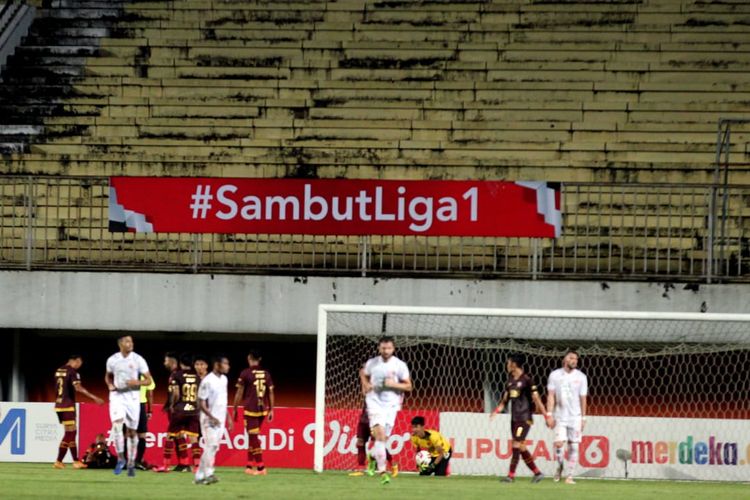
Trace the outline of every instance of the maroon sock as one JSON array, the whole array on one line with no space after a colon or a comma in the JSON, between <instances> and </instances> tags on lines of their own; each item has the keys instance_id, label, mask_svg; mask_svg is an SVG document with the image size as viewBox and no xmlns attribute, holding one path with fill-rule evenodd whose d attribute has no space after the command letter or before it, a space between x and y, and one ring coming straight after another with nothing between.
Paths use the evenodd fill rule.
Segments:
<instances>
[{"instance_id":1,"label":"maroon sock","mask_svg":"<svg viewBox=\"0 0 750 500\"><path fill-rule=\"evenodd\" d=\"M515 476L516 470L519 460L520 454L520 450L517 448L513 448L512 452L512 456L510 464L509 476L511 477Z\"/></svg>"},{"instance_id":2,"label":"maroon sock","mask_svg":"<svg viewBox=\"0 0 750 500\"><path fill-rule=\"evenodd\" d=\"M188 465L188 451L189 445L187 439L183 436L177 437L177 447L178 463L181 465Z\"/></svg>"},{"instance_id":3,"label":"maroon sock","mask_svg":"<svg viewBox=\"0 0 750 500\"><path fill-rule=\"evenodd\" d=\"M68 442L66 438L67 437L63 437L59 445L58 449L57 462L62 462L68 450ZM67 436L67 433L64 435Z\"/></svg>"},{"instance_id":4,"label":"maroon sock","mask_svg":"<svg viewBox=\"0 0 750 500\"><path fill-rule=\"evenodd\" d=\"M202 456L203 450L200 446L199 442L197 441L191 445L192 452L193 464L198 467Z\"/></svg>"},{"instance_id":5,"label":"maroon sock","mask_svg":"<svg viewBox=\"0 0 750 500\"><path fill-rule=\"evenodd\" d=\"M526 450L521 453L521 457L522 457L525 463L529 468L535 475L541 473L535 464L535 463L531 455L528 451L529 450Z\"/></svg>"},{"instance_id":6,"label":"maroon sock","mask_svg":"<svg viewBox=\"0 0 750 500\"><path fill-rule=\"evenodd\" d=\"M264 470L265 466L263 461L262 450L262 449L259 444L254 453L255 464L258 471L260 471Z\"/></svg>"},{"instance_id":7,"label":"maroon sock","mask_svg":"<svg viewBox=\"0 0 750 500\"><path fill-rule=\"evenodd\" d=\"M365 446L363 445L361 446L357 446L357 457L358 465L360 466L364 466L366 462L366 453Z\"/></svg>"},{"instance_id":8,"label":"maroon sock","mask_svg":"<svg viewBox=\"0 0 750 500\"><path fill-rule=\"evenodd\" d=\"M78 461L79 459L77 451L76 436L76 431L75 430L71 431L66 431L63 439L66 439L68 443L68 448L70 451L73 461Z\"/></svg>"},{"instance_id":9,"label":"maroon sock","mask_svg":"<svg viewBox=\"0 0 750 500\"><path fill-rule=\"evenodd\" d=\"M259 436L256 434L248 434L249 441L248 454L248 458L247 467L257 466L258 470L262 470L261 467L263 466L262 462L262 458L261 449ZM260 465L259 463L258 456L261 456Z\"/></svg>"},{"instance_id":10,"label":"maroon sock","mask_svg":"<svg viewBox=\"0 0 750 500\"><path fill-rule=\"evenodd\" d=\"M172 457L174 453L175 449L175 442L173 437L168 437L164 443L163 455L164 459L164 467L169 467L171 464Z\"/></svg>"}]
</instances>

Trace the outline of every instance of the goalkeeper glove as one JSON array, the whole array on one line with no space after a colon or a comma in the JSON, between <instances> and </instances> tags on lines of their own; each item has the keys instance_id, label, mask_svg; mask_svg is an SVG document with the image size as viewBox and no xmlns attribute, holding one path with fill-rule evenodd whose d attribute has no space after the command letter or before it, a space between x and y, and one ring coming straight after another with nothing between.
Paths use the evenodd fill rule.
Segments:
<instances>
[{"instance_id":1,"label":"goalkeeper glove","mask_svg":"<svg viewBox=\"0 0 750 500\"><path fill-rule=\"evenodd\" d=\"M429 463L431 464L427 464L420 466L420 471L423 472L431 473L435 470L435 466L434 462Z\"/></svg>"}]
</instances>

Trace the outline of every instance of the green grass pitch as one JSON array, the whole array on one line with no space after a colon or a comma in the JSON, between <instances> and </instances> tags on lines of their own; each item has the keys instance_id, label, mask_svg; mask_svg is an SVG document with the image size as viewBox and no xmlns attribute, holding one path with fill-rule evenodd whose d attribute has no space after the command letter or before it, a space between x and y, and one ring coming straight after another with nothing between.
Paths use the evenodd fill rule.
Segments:
<instances>
[{"instance_id":1,"label":"green grass pitch","mask_svg":"<svg viewBox=\"0 0 750 500\"><path fill-rule=\"evenodd\" d=\"M486 500L500 498L575 500L625 499L629 500L652 499L664 500L674 498L682 500L697 499L750 499L750 484L696 482L579 480L577 485L567 485L546 479L541 484L531 485L528 479L519 479L515 484L503 484L493 477L460 477L439 478L402 474L387 485L381 485L377 478L361 477L349 477L345 474L332 472L319 475L306 470L272 469L266 477L249 477L239 468L219 468L216 474L221 483L209 486L192 485L192 475L187 473L159 474L139 471L136 478L112 475L112 471L74 470L69 466L64 470L54 470L48 464L18 464L2 463L0 467L0 499L37 498L60 499L66 498L127 499L151 500L164 498L195 499L308 499L398 499L441 498L454 500L473 499Z\"/></svg>"}]
</instances>

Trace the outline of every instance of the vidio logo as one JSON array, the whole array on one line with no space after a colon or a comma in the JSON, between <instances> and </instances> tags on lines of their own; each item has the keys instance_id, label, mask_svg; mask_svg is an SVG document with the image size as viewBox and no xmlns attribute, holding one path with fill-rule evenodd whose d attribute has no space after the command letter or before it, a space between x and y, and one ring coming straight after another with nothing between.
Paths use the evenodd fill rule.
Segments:
<instances>
[{"instance_id":1,"label":"vidio logo","mask_svg":"<svg viewBox=\"0 0 750 500\"><path fill-rule=\"evenodd\" d=\"M0 423L0 446L4 443L6 439L9 439L10 451L11 455L24 455L26 450L26 409L13 408L8 411Z\"/></svg>"}]
</instances>

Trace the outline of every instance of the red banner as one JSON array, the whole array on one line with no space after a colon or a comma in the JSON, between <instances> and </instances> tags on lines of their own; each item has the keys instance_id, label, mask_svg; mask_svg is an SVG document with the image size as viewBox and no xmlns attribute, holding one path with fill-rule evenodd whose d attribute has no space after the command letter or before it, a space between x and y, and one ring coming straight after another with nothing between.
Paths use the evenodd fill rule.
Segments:
<instances>
[{"instance_id":1,"label":"red banner","mask_svg":"<svg viewBox=\"0 0 750 500\"><path fill-rule=\"evenodd\" d=\"M327 180L285 179L112 177L110 181L109 217L111 231L206 233L346 235L488 236L553 238L559 236L561 227L560 194L558 187L542 182L476 181L411 181L332 179Z\"/></svg>"},{"instance_id":2,"label":"red banner","mask_svg":"<svg viewBox=\"0 0 750 500\"><path fill-rule=\"evenodd\" d=\"M276 408L274 421L264 423L261 435L261 445L264 450L264 462L270 467L312 469L314 445L314 410L310 408ZM324 446L328 464L335 463L339 468L352 469L356 467L356 427L361 413L360 409L345 412L344 418L329 423L329 429L334 429ZM102 433L109 437L111 427L107 405L101 406L90 403L80 403L79 446L84 449L94 442L97 434ZM415 470L413 454L409 440L410 432L410 419L418 413L401 411L387 446L403 470ZM217 459L217 465L244 466L247 462L248 441L242 422L236 422L233 431L224 433ZM154 405L154 413L148 425L147 444L145 459L148 463L161 465L163 461L163 445L167 435L167 414L161 411L162 405ZM420 412L427 420L428 425L437 428L439 419L437 412ZM335 454L340 456L335 460L328 460Z\"/></svg>"}]
</instances>

